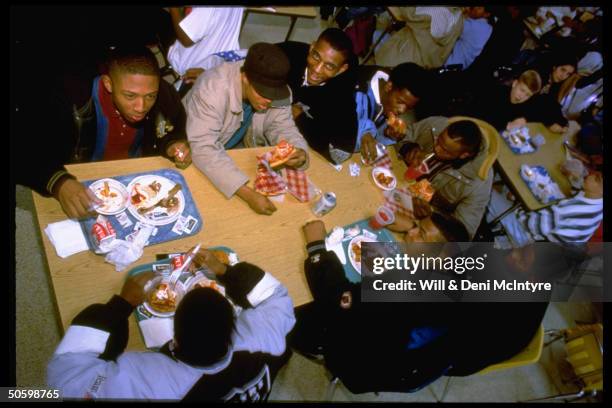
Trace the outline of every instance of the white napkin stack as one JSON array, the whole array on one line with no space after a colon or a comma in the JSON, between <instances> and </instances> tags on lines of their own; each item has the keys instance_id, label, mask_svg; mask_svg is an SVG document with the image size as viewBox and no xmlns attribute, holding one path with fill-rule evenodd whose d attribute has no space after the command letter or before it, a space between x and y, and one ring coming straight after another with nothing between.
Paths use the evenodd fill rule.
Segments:
<instances>
[{"instance_id":1,"label":"white napkin stack","mask_svg":"<svg viewBox=\"0 0 612 408\"><path fill-rule=\"evenodd\" d=\"M147 348L158 348L164 345L168 341L173 338L173 318L158 318L154 317L138 322Z\"/></svg>"},{"instance_id":2,"label":"white napkin stack","mask_svg":"<svg viewBox=\"0 0 612 408\"><path fill-rule=\"evenodd\" d=\"M79 222L74 220L69 219L67 220L49 224L45 229L45 233L54 247L58 256L65 258L82 251L89 250L89 246L86 239L83 231Z\"/></svg>"}]
</instances>

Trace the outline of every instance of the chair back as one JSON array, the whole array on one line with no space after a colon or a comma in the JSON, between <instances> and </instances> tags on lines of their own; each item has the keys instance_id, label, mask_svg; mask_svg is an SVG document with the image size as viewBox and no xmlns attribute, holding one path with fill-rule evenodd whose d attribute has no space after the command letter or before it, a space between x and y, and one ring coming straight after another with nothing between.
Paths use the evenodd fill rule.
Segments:
<instances>
[{"instance_id":1,"label":"chair back","mask_svg":"<svg viewBox=\"0 0 612 408\"><path fill-rule=\"evenodd\" d=\"M479 169L478 174L482 180L486 180L489 170L492 166L497 158L500 149L499 142L500 137L498 131L490 124L480 119L464 116L454 116L449 119L449 124L452 123L463 120L469 120L474 122L478 125L480 129L488 149L488 152Z\"/></svg>"},{"instance_id":2,"label":"chair back","mask_svg":"<svg viewBox=\"0 0 612 408\"><path fill-rule=\"evenodd\" d=\"M523 366L535 363L539 360L542 352L544 341L544 329L542 325L540 325L535 335L527 346L520 352L511 358L507 360L491 365L478 372L479 375L486 374L490 372L495 371Z\"/></svg>"},{"instance_id":3,"label":"chair back","mask_svg":"<svg viewBox=\"0 0 612 408\"><path fill-rule=\"evenodd\" d=\"M584 389L601 391L603 388L603 327L600 323L577 328L577 332L571 329L566 331L565 348L567 355L566 359L572 367L577 378L582 381L584 385Z\"/></svg>"}]
</instances>

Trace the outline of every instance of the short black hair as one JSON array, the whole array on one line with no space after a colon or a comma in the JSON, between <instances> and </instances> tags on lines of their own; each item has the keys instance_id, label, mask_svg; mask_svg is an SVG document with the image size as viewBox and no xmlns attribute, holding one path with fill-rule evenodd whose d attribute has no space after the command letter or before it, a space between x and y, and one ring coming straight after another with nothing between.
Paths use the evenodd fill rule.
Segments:
<instances>
[{"instance_id":1,"label":"short black hair","mask_svg":"<svg viewBox=\"0 0 612 408\"><path fill-rule=\"evenodd\" d=\"M411 62L409 62L400 64L393 68L390 74L389 79L394 89L406 89L417 98L423 97L431 87L431 80L432 76L431 72L416 64Z\"/></svg>"},{"instance_id":2,"label":"short black hair","mask_svg":"<svg viewBox=\"0 0 612 408\"><path fill-rule=\"evenodd\" d=\"M318 37L317 41L325 40L333 49L341 53L344 58L344 62L352 66L356 64L356 59L353 48L353 44L350 38L342 29L331 27L323 31Z\"/></svg>"},{"instance_id":3,"label":"short black hair","mask_svg":"<svg viewBox=\"0 0 612 408\"><path fill-rule=\"evenodd\" d=\"M451 216L437 212L433 212L431 216L431 220L437 227L448 242L466 242L470 241L468 232L463 223Z\"/></svg>"},{"instance_id":4,"label":"short black hair","mask_svg":"<svg viewBox=\"0 0 612 408\"><path fill-rule=\"evenodd\" d=\"M560 66L569 65L577 69L578 62L578 58L575 52L572 47L568 47L568 49L563 50L559 49L555 50L552 54L550 59L551 63L551 68Z\"/></svg>"},{"instance_id":5,"label":"short black hair","mask_svg":"<svg viewBox=\"0 0 612 408\"><path fill-rule=\"evenodd\" d=\"M198 287L188 292L178 305L174 318L174 332L178 347L175 353L176 357L189 364L197 366L207 366L220 360L229 350L232 334L235 328L235 317L233 307L226 298L214 289L210 288Z\"/></svg>"},{"instance_id":6,"label":"short black hair","mask_svg":"<svg viewBox=\"0 0 612 408\"><path fill-rule=\"evenodd\" d=\"M114 70L132 74L136 74L160 76L159 63L149 48L142 45L122 45L110 50L107 65L108 73Z\"/></svg>"},{"instance_id":7,"label":"short black hair","mask_svg":"<svg viewBox=\"0 0 612 408\"><path fill-rule=\"evenodd\" d=\"M468 120L460 120L449 125L447 129L447 133L450 138L460 143L467 151L473 155L476 155L480 149L482 141L482 134L480 128L475 122Z\"/></svg>"}]
</instances>

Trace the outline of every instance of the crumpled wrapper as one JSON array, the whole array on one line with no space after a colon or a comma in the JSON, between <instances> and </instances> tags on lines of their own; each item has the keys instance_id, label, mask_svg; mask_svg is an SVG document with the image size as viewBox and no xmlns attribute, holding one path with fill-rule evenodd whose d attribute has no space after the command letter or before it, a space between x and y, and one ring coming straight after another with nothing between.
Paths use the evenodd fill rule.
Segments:
<instances>
[{"instance_id":1,"label":"crumpled wrapper","mask_svg":"<svg viewBox=\"0 0 612 408\"><path fill-rule=\"evenodd\" d=\"M113 241L113 248L106 254L105 261L116 266L116 271L120 272L127 268L131 264L140 258L143 253L143 249L152 233L155 228L156 227L147 225L140 229L134 236L132 241L119 240L117 239Z\"/></svg>"}]
</instances>

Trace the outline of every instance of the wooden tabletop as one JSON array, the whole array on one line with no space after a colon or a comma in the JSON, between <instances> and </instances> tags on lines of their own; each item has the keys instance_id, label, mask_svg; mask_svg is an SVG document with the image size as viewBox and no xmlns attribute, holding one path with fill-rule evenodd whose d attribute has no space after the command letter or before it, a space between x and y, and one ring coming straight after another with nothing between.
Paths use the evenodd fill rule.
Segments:
<instances>
[{"instance_id":1,"label":"wooden tabletop","mask_svg":"<svg viewBox=\"0 0 612 408\"><path fill-rule=\"evenodd\" d=\"M317 14L316 8L311 6L297 7L287 7L269 6L267 7L247 7L246 10L250 12L254 12L279 15L297 17L315 18Z\"/></svg>"},{"instance_id":2,"label":"wooden tabletop","mask_svg":"<svg viewBox=\"0 0 612 408\"><path fill-rule=\"evenodd\" d=\"M522 164L535 165L544 166L547 170L553 180L557 183L564 194L569 197L571 194L571 187L567 177L562 174L558 166L565 161L565 150L563 146L564 139L563 135L552 133L541 123L528 123L529 133L531 137L541 134L545 138L546 143L538 148L536 152L527 154L517 154L513 153L505 141L500 136L500 148L497 163L502 175L526 210L534 211L553 204L554 203L543 204L535 198L525 182L520 176L519 171Z\"/></svg>"},{"instance_id":3,"label":"wooden tabletop","mask_svg":"<svg viewBox=\"0 0 612 408\"><path fill-rule=\"evenodd\" d=\"M308 302L312 299L303 272L303 263L306 256L305 243L301 230L306 221L317 218L311 212L309 203L300 203L288 193L283 203L275 203L278 210L271 216L257 215L239 198L226 199L194 165L182 171L203 220L203 228L197 235L146 247L143 256L124 271L117 272L114 266L105 262L104 257L87 250L64 259L58 256L43 230L48 224L67 219L57 201L33 193L36 212L57 305L63 328L67 328L75 315L91 303L105 303L114 294L119 293L127 273L133 267L154 261L157 253L185 252L200 241L204 247L222 245L234 249L241 260L250 262L271 273L286 285L295 306ZM336 225L342 226L372 215L383 200L382 191L375 186L371 177L371 167L362 167L360 177L351 177L348 171L348 162L361 162L358 154L346 162L339 173L322 157L311 150L308 177L322 191L336 193L337 207L322 218L329 232ZM172 163L161 157L67 165L68 170L81 181L174 167ZM227 152L242 170L254 180L256 167L256 156L271 148L262 148L231 150ZM130 334L129 349L140 350L145 349L133 315L130 319ZM397 176L402 174L406 166L391 153Z\"/></svg>"}]
</instances>

